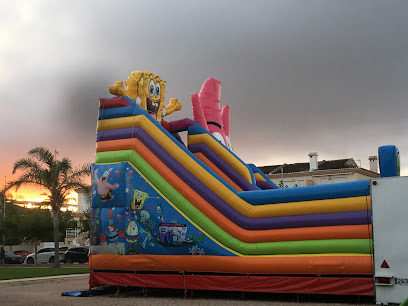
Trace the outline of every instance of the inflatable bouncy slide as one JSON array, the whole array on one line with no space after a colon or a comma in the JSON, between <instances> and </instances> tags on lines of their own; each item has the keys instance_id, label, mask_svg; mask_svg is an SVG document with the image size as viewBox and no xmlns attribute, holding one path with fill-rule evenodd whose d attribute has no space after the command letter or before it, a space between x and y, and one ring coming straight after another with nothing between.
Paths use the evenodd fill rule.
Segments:
<instances>
[{"instance_id":1,"label":"inflatable bouncy slide","mask_svg":"<svg viewBox=\"0 0 408 306\"><path fill-rule=\"evenodd\" d=\"M253 164L247 164L234 154L230 139L229 108L220 106L221 83L213 78L206 80L200 92L191 96L194 120L188 119L169 121L162 119L182 108L177 99L171 99L167 106L164 101L166 82L152 72L131 72L125 84L117 82L108 89L116 97L100 99L97 127L96 158L92 170L93 191L91 208L90 287L104 285L237 291L328 294L361 295L373 295L370 180L336 184L280 189ZM187 143L182 142L181 132L186 134Z\"/></svg>"}]
</instances>

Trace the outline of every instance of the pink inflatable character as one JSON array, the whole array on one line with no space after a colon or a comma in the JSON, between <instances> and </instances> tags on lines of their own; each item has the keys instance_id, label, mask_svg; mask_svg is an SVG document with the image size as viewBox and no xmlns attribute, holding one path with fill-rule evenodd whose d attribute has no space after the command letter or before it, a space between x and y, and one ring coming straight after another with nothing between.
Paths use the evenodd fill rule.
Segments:
<instances>
[{"instance_id":1,"label":"pink inflatable character","mask_svg":"<svg viewBox=\"0 0 408 306\"><path fill-rule=\"evenodd\" d=\"M193 119L199 124L207 130L220 142L230 150L232 151L232 148L230 140L230 129L229 106L227 105L221 109L220 101L221 87L221 82L213 78L209 78L204 83L199 94L196 93L191 95L193 114Z\"/></svg>"}]
</instances>

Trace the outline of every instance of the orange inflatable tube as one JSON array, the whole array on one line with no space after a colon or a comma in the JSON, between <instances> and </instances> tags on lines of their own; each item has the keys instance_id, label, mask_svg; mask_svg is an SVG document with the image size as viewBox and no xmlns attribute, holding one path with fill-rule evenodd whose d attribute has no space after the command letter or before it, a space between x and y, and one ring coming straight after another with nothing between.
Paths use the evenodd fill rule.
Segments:
<instances>
[{"instance_id":1,"label":"orange inflatable tube","mask_svg":"<svg viewBox=\"0 0 408 306\"><path fill-rule=\"evenodd\" d=\"M189 186L175 174L138 139L133 139L134 144L133 149L147 162L168 182L193 205L212 220L216 224L225 231L234 237L244 242L252 243L263 242L286 241L316 240L327 239L364 239L371 238L371 225L355 225L333 226L317 227L295 228L280 229L260 230L247 230L240 227L227 218L198 194ZM97 152L121 150L129 149L129 142L123 142L120 140L110 140L97 143Z\"/></svg>"},{"instance_id":2,"label":"orange inflatable tube","mask_svg":"<svg viewBox=\"0 0 408 306\"><path fill-rule=\"evenodd\" d=\"M184 255L124 255L102 254L89 255L89 261L88 266L91 271L98 270L146 271L210 272L219 273L254 274L290 274L323 275L335 274L340 275L373 275L372 256L368 255L355 256L349 255L288 256L254 257L218 256L210 256L202 255L198 256Z\"/></svg>"}]
</instances>

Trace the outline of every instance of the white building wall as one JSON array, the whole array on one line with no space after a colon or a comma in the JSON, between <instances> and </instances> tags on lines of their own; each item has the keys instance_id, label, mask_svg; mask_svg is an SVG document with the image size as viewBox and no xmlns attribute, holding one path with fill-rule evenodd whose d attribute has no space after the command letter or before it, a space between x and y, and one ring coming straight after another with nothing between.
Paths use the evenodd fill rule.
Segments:
<instances>
[{"instance_id":1,"label":"white building wall","mask_svg":"<svg viewBox=\"0 0 408 306\"><path fill-rule=\"evenodd\" d=\"M314 185L319 185L340 183L363 180L370 179L372 178L356 172L350 172L348 173L341 173L333 174L333 173L325 175L323 174L311 175L303 175L303 173L298 176L287 178L288 177L270 176L269 177L278 187L283 179L284 188L300 187Z\"/></svg>"},{"instance_id":2,"label":"white building wall","mask_svg":"<svg viewBox=\"0 0 408 306\"><path fill-rule=\"evenodd\" d=\"M90 203L87 196L84 192L80 191L78 192L77 190L78 196L78 212L84 212L88 210L89 212L90 208Z\"/></svg>"}]
</instances>

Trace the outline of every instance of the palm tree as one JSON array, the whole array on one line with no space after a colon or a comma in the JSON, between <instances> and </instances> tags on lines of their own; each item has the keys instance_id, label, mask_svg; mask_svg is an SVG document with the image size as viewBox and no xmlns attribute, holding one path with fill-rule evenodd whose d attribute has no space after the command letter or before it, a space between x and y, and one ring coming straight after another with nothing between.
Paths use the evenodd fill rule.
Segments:
<instances>
[{"instance_id":1,"label":"palm tree","mask_svg":"<svg viewBox=\"0 0 408 306\"><path fill-rule=\"evenodd\" d=\"M35 147L28 152L29 157L20 159L15 162L13 168L13 174L17 171L23 172L19 178L7 184L6 191L14 187L17 191L21 185L30 185L45 189L47 195L52 209L54 234L54 241L55 251L53 268L60 268L59 257L59 218L62 205L67 199L69 192L75 189L86 189L89 193L90 186L84 183L84 179L90 176L91 169L89 164L85 164L77 168L73 168L69 159L64 157L60 160L57 159L57 152L51 153L48 149L41 147Z\"/></svg>"}]
</instances>

